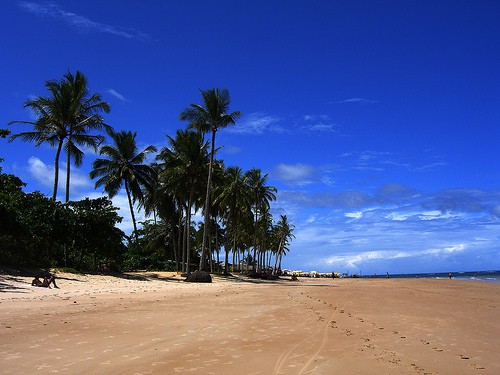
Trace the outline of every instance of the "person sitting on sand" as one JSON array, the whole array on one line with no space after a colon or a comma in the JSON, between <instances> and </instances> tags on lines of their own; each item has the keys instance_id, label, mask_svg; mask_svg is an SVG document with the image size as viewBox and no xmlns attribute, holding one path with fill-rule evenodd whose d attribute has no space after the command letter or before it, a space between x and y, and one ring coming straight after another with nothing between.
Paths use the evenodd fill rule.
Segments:
<instances>
[{"instance_id":1,"label":"person sitting on sand","mask_svg":"<svg viewBox=\"0 0 500 375\"><path fill-rule=\"evenodd\" d=\"M44 277L43 281L40 280L38 276L36 276L33 280L31 285L33 286L42 287L48 287L50 290L50 284L54 284L52 285L56 288L60 288L56 285L55 279L55 276L48 276Z\"/></svg>"}]
</instances>

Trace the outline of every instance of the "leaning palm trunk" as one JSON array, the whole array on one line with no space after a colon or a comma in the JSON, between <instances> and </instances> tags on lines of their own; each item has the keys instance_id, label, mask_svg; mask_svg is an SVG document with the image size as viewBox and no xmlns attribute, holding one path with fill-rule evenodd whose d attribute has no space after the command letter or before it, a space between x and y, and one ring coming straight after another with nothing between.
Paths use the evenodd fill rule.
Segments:
<instances>
[{"instance_id":1,"label":"leaning palm trunk","mask_svg":"<svg viewBox=\"0 0 500 375\"><path fill-rule=\"evenodd\" d=\"M283 254L284 253L280 253L279 258L279 264L278 266L281 271L282 258Z\"/></svg>"},{"instance_id":2,"label":"leaning palm trunk","mask_svg":"<svg viewBox=\"0 0 500 375\"><path fill-rule=\"evenodd\" d=\"M274 268L274 271L276 274L277 270L276 266L277 264L279 259L279 264L278 269L281 269L281 257L282 251L283 241L281 238L280 240L277 251L276 256Z\"/></svg>"}]
</instances>

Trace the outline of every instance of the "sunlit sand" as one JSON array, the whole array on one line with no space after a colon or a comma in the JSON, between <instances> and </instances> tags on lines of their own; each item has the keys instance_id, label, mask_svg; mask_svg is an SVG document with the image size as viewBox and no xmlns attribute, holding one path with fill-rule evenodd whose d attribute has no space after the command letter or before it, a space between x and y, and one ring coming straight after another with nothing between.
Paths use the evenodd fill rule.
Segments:
<instances>
[{"instance_id":1,"label":"sunlit sand","mask_svg":"<svg viewBox=\"0 0 500 375\"><path fill-rule=\"evenodd\" d=\"M215 277L212 284L185 283L171 273L135 274L123 277L58 274L58 289L30 287L31 278L0 274L0 374L184 374L437 374L500 374L500 285L470 281L423 279L300 279L296 282L285 280L274 282L238 278L226 279Z\"/></svg>"}]
</instances>

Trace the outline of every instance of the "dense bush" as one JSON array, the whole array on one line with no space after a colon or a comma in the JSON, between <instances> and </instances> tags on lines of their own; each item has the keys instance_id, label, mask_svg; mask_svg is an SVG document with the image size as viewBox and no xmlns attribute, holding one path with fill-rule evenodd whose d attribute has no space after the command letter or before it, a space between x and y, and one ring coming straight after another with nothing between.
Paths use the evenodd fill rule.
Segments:
<instances>
[{"instance_id":1,"label":"dense bush","mask_svg":"<svg viewBox=\"0 0 500 375\"><path fill-rule=\"evenodd\" d=\"M3 173L0 167L0 264L14 266L47 267L71 267L81 270L97 270L100 264L120 261L124 250L123 239L125 234L115 227L121 220L111 202L108 198L86 199L63 204L52 200L38 192L24 193L22 189L25 185L20 179L15 176Z\"/></svg>"}]
</instances>

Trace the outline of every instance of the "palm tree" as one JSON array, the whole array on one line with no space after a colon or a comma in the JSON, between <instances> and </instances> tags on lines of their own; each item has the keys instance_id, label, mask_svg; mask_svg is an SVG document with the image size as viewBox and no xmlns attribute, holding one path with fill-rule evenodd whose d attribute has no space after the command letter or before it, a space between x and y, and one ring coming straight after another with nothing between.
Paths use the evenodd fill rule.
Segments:
<instances>
[{"instance_id":1,"label":"palm tree","mask_svg":"<svg viewBox=\"0 0 500 375\"><path fill-rule=\"evenodd\" d=\"M184 249L183 264L186 265L185 269L189 274L189 267L191 252L191 219L192 209L199 200L206 181L206 174L208 171L208 143L204 142L202 133L198 131L182 130L177 130L175 139L167 135L170 147L163 148L157 156L156 159L161 161L160 166L161 170L160 175L160 183L176 197L182 203L186 214L184 224Z\"/></svg>"},{"instance_id":2,"label":"palm tree","mask_svg":"<svg viewBox=\"0 0 500 375\"><path fill-rule=\"evenodd\" d=\"M204 231L202 243L202 252L200 260L200 269L204 269L205 264L206 246L206 240L208 236L209 225L211 188L213 163L215 151L215 141L216 133L219 129L227 127L236 123L236 121L241 115L240 111L229 112L230 99L229 90L215 88L207 90L200 90L204 105L192 104L181 112L180 119L185 120L190 122L190 126L204 133L212 132L209 168L204 209Z\"/></svg>"},{"instance_id":3,"label":"palm tree","mask_svg":"<svg viewBox=\"0 0 500 375\"><path fill-rule=\"evenodd\" d=\"M70 73L66 74L61 81L47 81L45 85L50 95L46 97L39 96L34 99L25 102L24 107L32 110L37 117L37 121L13 121L8 124L18 123L33 125L34 130L13 135L9 141L19 138L25 141L34 142L37 147L44 143L56 148L56 152L54 164L54 183L52 199L56 200L59 176L59 161L61 152L64 145L67 156L66 203L69 199L70 163L70 157L73 157L77 166L82 165L83 153L77 146L87 146L96 149L105 138L101 135L91 135L87 134L90 130L103 128L110 129L110 127L104 124L102 117L98 114L102 111L109 112L110 108L108 103L102 101L99 94L90 95L86 79L82 73L77 71L75 77Z\"/></svg>"},{"instance_id":4,"label":"palm tree","mask_svg":"<svg viewBox=\"0 0 500 375\"><path fill-rule=\"evenodd\" d=\"M225 274L228 270L228 260L229 250L233 249L233 255L237 248L238 225L243 221L243 216L251 210L251 192L243 173L241 167L230 167L225 170L225 181L215 193L215 203L220 203L225 209L223 216L225 220L228 231L228 240L231 236L231 243L228 243L225 247L226 254L225 259ZM234 256L233 261L234 264Z\"/></svg>"},{"instance_id":5,"label":"palm tree","mask_svg":"<svg viewBox=\"0 0 500 375\"><path fill-rule=\"evenodd\" d=\"M287 215L280 215L280 219L275 227L278 246L276 250L276 258L274 270L281 270L282 257L285 255L288 250L289 240L296 237L293 234L294 227L288 220ZM275 267L278 262L278 268Z\"/></svg>"},{"instance_id":6,"label":"palm tree","mask_svg":"<svg viewBox=\"0 0 500 375\"><path fill-rule=\"evenodd\" d=\"M108 125L104 124L102 116L99 113L103 111L107 113L111 110L108 103L102 101L100 94L97 93L91 94L88 88L88 83L86 77L79 71L74 75L70 72L64 75L62 85L67 86L70 93L69 110L67 122L68 132L65 150L67 154L66 193L66 197L65 201L69 202L70 173L71 159L72 156L76 166L82 165L83 153L78 147L84 146L91 147L96 151L100 144L104 141L104 137L100 135L89 135L88 132L92 130L99 130L104 127L108 131L113 131Z\"/></svg>"},{"instance_id":7,"label":"palm tree","mask_svg":"<svg viewBox=\"0 0 500 375\"><path fill-rule=\"evenodd\" d=\"M254 249L253 260L253 272L256 272L256 266L255 262L256 258L258 234L257 228L257 224L259 220L259 217L269 210L270 202L276 200L276 196L277 188L270 186L266 186L267 179L268 175L266 173L263 177L260 169L254 168L246 172L245 176L247 177L248 184L252 192L253 198L254 223L255 227L254 232L254 241L253 245Z\"/></svg>"},{"instance_id":8,"label":"palm tree","mask_svg":"<svg viewBox=\"0 0 500 375\"><path fill-rule=\"evenodd\" d=\"M114 145L106 145L101 148L99 154L107 157L107 159L97 158L93 164L93 169L90 173L91 179L98 178L95 184L95 188L103 186L110 198L116 196L123 186L125 187L134 228L134 232L137 240L137 227L133 207L133 203L137 200L142 202L143 198L141 187L150 184L153 173L152 168L144 163L148 153L157 151L155 147L151 145L147 147L139 153L136 142L136 132L127 131L115 132L111 130L109 134L114 141Z\"/></svg>"}]
</instances>

